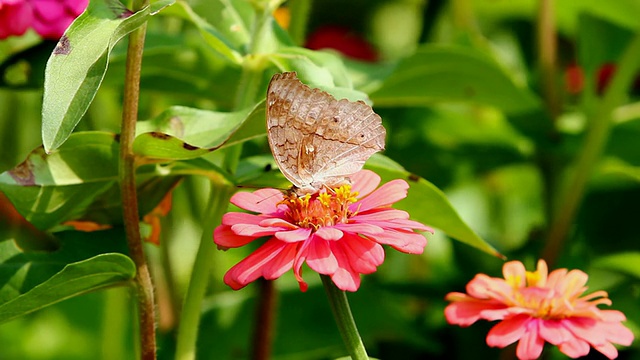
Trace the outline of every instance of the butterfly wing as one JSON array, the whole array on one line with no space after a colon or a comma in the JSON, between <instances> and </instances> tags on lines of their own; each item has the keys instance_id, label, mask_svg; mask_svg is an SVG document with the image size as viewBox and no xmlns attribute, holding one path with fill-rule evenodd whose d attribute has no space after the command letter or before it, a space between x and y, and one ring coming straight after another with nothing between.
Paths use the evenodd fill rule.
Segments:
<instances>
[{"instance_id":1,"label":"butterfly wing","mask_svg":"<svg viewBox=\"0 0 640 360\"><path fill-rule=\"evenodd\" d=\"M345 99L337 100L327 93L318 89L312 89L300 82L294 72L275 74L270 83L267 96L267 127L270 147L283 174L298 188L312 192L324 186L334 187L346 182L348 177L362 168L365 162L373 153L383 150L386 133L379 116L363 101L351 102Z\"/></svg>"}]
</instances>

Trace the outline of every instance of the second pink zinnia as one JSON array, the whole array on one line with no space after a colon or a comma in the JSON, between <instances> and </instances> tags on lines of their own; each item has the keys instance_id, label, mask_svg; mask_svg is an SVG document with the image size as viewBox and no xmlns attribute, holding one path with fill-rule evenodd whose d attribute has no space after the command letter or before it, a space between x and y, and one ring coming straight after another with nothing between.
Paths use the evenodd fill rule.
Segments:
<instances>
[{"instance_id":1,"label":"second pink zinnia","mask_svg":"<svg viewBox=\"0 0 640 360\"><path fill-rule=\"evenodd\" d=\"M371 171L363 170L351 176L352 183L330 191L324 191L311 195L299 196L292 193L286 194L274 189L262 189L251 193L245 192L237 193L231 198L231 202L241 208L257 213L253 214L232 212L224 215L222 224L214 230L214 240L218 247L224 249L243 246L260 237L268 237L265 243L246 258L231 268L224 277L225 283L236 290L261 277L271 280L279 277L292 268L303 292L307 289L307 283L302 279L301 268L305 261L311 269L321 274L329 275L338 288L347 291L356 291L360 284L360 274L373 273L384 260L385 254L381 245L388 245L402 252L416 254L422 253L426 244L425 236L414 231L433 231L423 224L410 220L407 212L391 208L392 204L406 197L409 185L403 180L393 180L376 189L380 182L380 177Z\"/></svg>"}]
</instances>

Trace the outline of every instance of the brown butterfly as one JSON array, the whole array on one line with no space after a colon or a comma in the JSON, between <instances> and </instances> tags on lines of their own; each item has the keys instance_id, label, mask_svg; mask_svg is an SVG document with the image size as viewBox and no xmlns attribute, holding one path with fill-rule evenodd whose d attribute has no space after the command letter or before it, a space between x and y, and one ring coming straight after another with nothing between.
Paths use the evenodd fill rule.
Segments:
<instances>
[{"instance_id":1,"label":"brown butterfly","mask_svg":"<svg viewBox=\"0 0 640 360\"><path fill-rule=\"evenodd\" d=\"M314 193L324 187L333 188L350 183L349 176L361 170L367 159L373 154L384 149L386 132L379 116L363 101L352 102L346 99L337 100L329 94L319 89L312 89L298 80L295 72L286 72L272 76L267 93L267 131L270 148L279 167L284 175L293 184L297 194Z\"/></svg>"}]
</instances>

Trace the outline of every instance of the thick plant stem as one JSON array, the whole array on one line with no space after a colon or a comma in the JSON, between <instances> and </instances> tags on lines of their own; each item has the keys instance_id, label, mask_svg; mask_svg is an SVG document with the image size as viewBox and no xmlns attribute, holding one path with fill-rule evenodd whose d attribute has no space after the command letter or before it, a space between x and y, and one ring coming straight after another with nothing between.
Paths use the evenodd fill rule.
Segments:
<instances>
[{"instance_id":1,"label":"thick plant stem","mask_svg":"<svg viewBox=\"0 0 640 360\"><path fill-rule=\"evenodd\" d=\"M140 234L137 195L135 175L135 157L133 151L133 144L138 113L140 74L146 27L146 23L130 34L127 55L120 144L120 163L119 170L124 224L130 255L136 266L136 273L135 282L138 305L140 329L140 341L141 359L156 359L154 290L147 263ZM139 9L149 3L137 1L134 8Z\"/></svg>"},{"instance_id":2,"label":"thick plant stem","mask_svg":"<svg viewBox=\"0 0 640 360\"><path fill-rule=\"evenodd\" d=\"M369 358L363 343L361 339L351 312L345 292L337 288L329 276L325 275L320 275L335 319L344 343L352 360L368 360Z\"/></svg>"},{"instance_id":3,"label":"thick plant stem","mask_svg":"<svg viewBox=\"0 0 640 360\"><path fill-rule=\"evenodd\" d=\"M253 360L266 360L270 358L272 344L274 323L276 302L276 293L273 281L261 278L257 281L259 288L258 304L254 332L253 356L252 357Z\"/></svg>"},{"instance_id":4,"label":"thick plant stem","mask_svg":"<svg viewBox=\"0 0 640 360\"><path fill-rule=\"evenodd\" d=\"M609 134L613 110L625 97L625 93L632 83L634 74L640 63L640 33L638 33L628 45L618 64L618 68L594 114L589 117L589 129L584 144L577 158L570 182L557 203L560 204L555 220L550 229L542 256L552 268L556 262L558 255L562 250L569 230L585 192L587 182L600 155L606 144Z\"/></svg>"},{"instance_id":5,"label":"thick plant stem","mask_svg":"<svg viewBox=\"0 0 640 360\"><path fill-rule=\"evenodd\" d=\"M203 218L203 231L184 302L182 308L178 332L176 355L175 360L184 360L195 359L196 351L196 343L203 299L206 293L207 286L210 275L211 261L215 247L211 237L215 226L220 224L222 216L226 211L233 188L212 183L208 206L205 210L206 214Z\"/></svg>"}]
</instances>

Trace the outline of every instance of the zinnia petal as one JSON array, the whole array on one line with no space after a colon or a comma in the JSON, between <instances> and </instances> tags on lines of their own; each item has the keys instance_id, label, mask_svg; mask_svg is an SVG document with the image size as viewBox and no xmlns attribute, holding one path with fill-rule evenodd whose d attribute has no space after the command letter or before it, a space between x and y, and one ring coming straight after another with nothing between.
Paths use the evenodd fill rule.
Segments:
<instances>
[{"instance_id":1,"label":"zinnia petal","mask_svg":"<svg viewBox=\"0 0 640 360\"><path fill-rule=\"evenodd\" d=\"M342 250L352 269L357 272L363 274L367 274L375 272L377 268L384 260L385 255L382 246L372 241L356 235L349 234L345 234L344 240L335 244L343 249Z\"/></svg>"},{"instance_id":2,"label":"zinnia petal","mask_svg":"<svg viewBox=\"0 0 640 360\"><path fill-rule=\"evenodd\" d=\"M291 243L296 242L304 241L308 239L311 234L311 229L305 228L298 228L298 229L286 231L280 231L275 233L275 237L282 241Z\"/></svg>"},{"instance_id":3,"label":"zinnia petal","mask_svg":"<svg viewBox=\"0 0 640 360\"><path fill-rule=\"evenodd\" d=\"M361 280L360 276L350 265L348 257L343 252L339 245L335 242L329 242L332 252L338 261L338 268L331 276L332 280L338 288L344 291L355 291L359 288Z\"/></svg>"},{"instance_id":4,"label":"zinnia petal","mask_svg":"<svg viewBox=\"0 0 640 360\"><path fill-rule=\"evenodd\" d=\"M516 350L517 357L521 360L538 359L540 356L544 347L544 340L539 335L538 328L539 320L533 319L525 325L527 329L519 341Z\"/></svg>"},{"instance_id":5,"label":"zinnia petal","mask_svg":"<svg viewBox=\"0 0 640 360\"><path fill-rule=\"evenodd\" d=\"M274 280L291 267L302 291L306 290L307 286L302 277L302 267L305 261L316 272L330 276L338 288L347 291L356 291L360 284L360 274L373 273L384 260L385 254L381 244L386 244L406 253L422 253L426 244L426 238L414 230L431 230L420 223L408 219L408 213L389 207L394 202L407 196L408 184L403 180L396 180L386 183L376 190L381 178L371 171L365 170L351 176L352 186L344 185L331 189L323 189L313 194L300 195L293 192L283 193L274 189L265 189L235 194L230 201L238 207L258 214L232 212L224 215L222 223L214 232L214 240L221 248L236 247L246 244L259 237L272 236L269 240L251 255L230 269L225 276L225 282L236 290L261 276ZM358 193L366 195L361 201L357 201Z\"/></svg>"},{"instance_id":6,"label":"zinnia petal","mask_svg":"<svg viewBox=\"0 0 640 360\"><path fill-rule=\"evenodd\" d=\"M332 252L329 243L332 241L328 241L318 236L314 236L309 242L308 253L306 261L310 268L321 274L330 275L336 272L338 268L338 262L335 256Z\"/></svg>"},{"instance_id":7,"label":"zinnia petal","mask_svg":"<svg viewBox=\"0 0 640 360\"><path fill-rule=\"evenodd\" d=\"M218 227L214 231L214 241L221 249L240 247L245 245L251 242L256 239L256 237L250 236L241 236L232 231L230 226L223 225Z\"/></svg>"},{"instance_id":8,"label":"zinnia petal","mask_svg":"<svg viewBox=\"0 0 640 360\"><path fill-rule=\"evenodd\" d=\"M270 262L282 252L287 250L288 247L296 245L294 244L288 244L279 240L271 239L261 246L255 251L230 269L224 276L224 282L234 290L240 289L263 275L263 270L265 266L271 266ZM285 270L282 272L289 270L291 265L279 260L283 267L280 271ZM268 271L272 274L278 272L272 268Z\"/></svg>"},{"instance_id":9,"label":"zinnia petal","mask_svg":"<svg viewBox=\"0 0 640 360\"><path fill-rule=\"evenodd\" d=\"M600 310L597 305L611 305L606 292L597 291L585 296L587 275L579 270L558 269L549 273L545 262L540 260L535 272L527 272L521 262L515 261L508 262L503 265L503 279L490 277L484 274L478 274L467 285L468 294L452 293L447 295L446 300L451 301L445 310L445 315L450 323L466 326L481 318L492 320L504 319L491 329L487 337L487 345L504 347L519 339L516 354L519 359L534 359L540 357L545 341L558 346L560 351L573 358L587 355L591 346L609 358L615 358L618 353L613 344L630 345L633 340L633 333L621 323L627 318L621 312L613 310Z\"/></svg>"},{"instance_id":10,"label":"zinnia petal","mask_svg":"<svg viewBox=\"0 0 640 360\"><path fill-rule=\"evenodd\" d=\"M381 244L391 245L396 250L406 253L415 254L420 254L423 252L427 242L426 238L420 234L408 231L388 229L382 233L368 236Z\"/></svg>"},{"instance_id":11,"label":"zinnia petal","mask_svg":"<svg viewBox=\"0 0 640 360\"><path fill-rule=\"evenodd\" d=\"M351 189L355 192L358 192L359 197L364 197L372 192L379 184L381 180L380 176L372 171L368 170L362 170L350 176L351 180L353 184Z\"/></svg>"},{"instance_id":12,"label":"zinnia petal","mask_svg":"<svg viewBox=\"0 0 640 360\"><path fill-rule=\"evenodd\" d=\"M489 332L486 339L489 346L503 348L517 341L524 335L527 330L527 325L531 320L530 316L523 315L519 315L512 318L504 320L493 327Z\"/></svg>"},{"instance_id":13,"label":"zinnia petal","mask_svg":"<svg viewBox=\"0 0 640 360\"><path fill-rule=\"evenodd\" d=\"M269 188L256 190L255 192L239 192L233 195L230 201L233 204L243 209L258 213L266 214L270 214L277 211L279 202L283 199L281 191Z\"/></svg>"},{"instance_id":14,"label":"zinnia petal","mask_svg":"<svg viewBox=\"0 0 640 360\"><path fill-rule=\"evenodd\" d=\"M370 194L359 201L354 203L349 207L354 211L358 211L363 212L374 208L388 206L406 197L409 186L405 180L397 179L386 183Z\"/></svg>"},{"instance_id":15,"label":"zinnia petal","mask_svg":"<svg viewBox=\"0 0 640 360\"><path fill-rule=\"evenodd\" d=\"M447 300L452 301L452 295L464 295L467 300L458 301L451 303L444 309L445 317L449 324L459 325L465 327L469 326L484 317L482 315L485 310L490 309L504 309L506 305L489 301L483 301L477 300L460 293L451 293L447 295Z\"/></svg>"}]
</instances>

